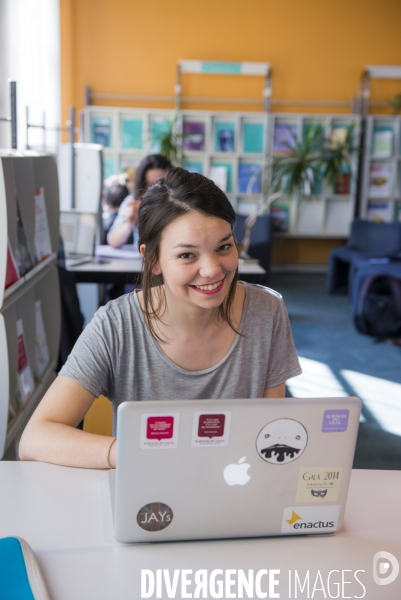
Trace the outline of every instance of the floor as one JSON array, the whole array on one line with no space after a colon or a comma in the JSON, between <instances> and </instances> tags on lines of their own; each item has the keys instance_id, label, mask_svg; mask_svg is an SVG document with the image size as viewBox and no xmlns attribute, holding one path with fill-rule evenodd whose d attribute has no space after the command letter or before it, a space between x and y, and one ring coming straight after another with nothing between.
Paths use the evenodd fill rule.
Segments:
<instances>
[{"instance_id":1,"label":"floor","mask_svg":"<svg viewBox=\"0 0 401 600\"><path fill-rule=\"evenodd\" d=\"M274 273L268 284L283 295L290 318L294 338L303 370L302 375L287 382L289 394L296 397L357 395L363 400L363 410L354 463L355 468L401 469L401 348L388 342L377 343L374 339L358 333L351 320L351 302L347 295L329 295L325 292L325 274L283 273Z\"/></svg>"}]
</instances>

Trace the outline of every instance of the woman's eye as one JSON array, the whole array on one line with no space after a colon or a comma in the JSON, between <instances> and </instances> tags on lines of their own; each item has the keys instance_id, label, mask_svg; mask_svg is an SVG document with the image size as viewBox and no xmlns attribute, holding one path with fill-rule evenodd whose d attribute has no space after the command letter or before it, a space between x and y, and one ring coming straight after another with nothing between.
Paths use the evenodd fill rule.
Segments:
<instances>
[{"instance_id":1,"label":"woman's eye","mask_svg":"<svg viewBox=\"0 0 401 600\"><path fill-rule=\"evenodd\" d=\"M182 253L184 254L180 254L178 258L182 259L184 260L189 259L193 257L193 254L191 253Z\"/></svg>"},{"instance_id":2,"label":"woman's eye","mask_svg":"<svg viewBox=\"0 0 401 600\"><path fill-rule=\"evenodd\" d=\"M218 248L218 251L226 251L230 249L233 245L234 244L228 243L226 244L225 244Z\"/></svg>"}]
</instances>

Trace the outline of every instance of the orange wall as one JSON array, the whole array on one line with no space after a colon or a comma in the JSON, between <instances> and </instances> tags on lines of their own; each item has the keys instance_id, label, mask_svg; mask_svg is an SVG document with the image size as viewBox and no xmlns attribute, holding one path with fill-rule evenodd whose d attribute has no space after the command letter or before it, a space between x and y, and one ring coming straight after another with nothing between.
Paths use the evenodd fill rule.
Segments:
<instances>
[{"instance_id":1,"label":"orange wall","mask_svg":"<svg viewBox=\"0 0 401 600\"><path fill-rule=\"evenodd\" d=\"M156 0L150 1L128 0L60 0L62 107L63 121L67 119L70 105L80 110L84 105L84 88L87 84L95 92L150 95L174 95L177 60L191 59L270 62L273 72L273 99L288 99L349 100L356 94L362 69L369 64L401 64L401 0L236 0ZM186 75L183 79L183 96L262 97L262 78L223 77ZM330 249L340 242L333 240L295 240L278 241L273 250L273 259L277 262L325 262ZM386 101L401 91L401 82L372 82L372 100ZM192 105L188 108L247 110L244 106ZM273 110L317 111L299 106L284 107L273 104ZM154 103L153 107L170 107L172 104ZM325 112L337 112L332 107L319 109ZM137 101L119 105L141 106ZM110 100L95 103L110 105ZM347 108L336 110L348 112Z\"/></svg>"},{"instance_id":2,"label":"orange wall","mask_svg":"<svg viewBox=\"0 0 401 600\"><path fill-rule=\"evenodd\" d=\"M154 0L150 2L135 0L60 0L62 59L62 109L64 119L68 118L68 107L73 104L78 110L84 105L84 86L88 85L96 92L174 95L176 62L182 58L243 61L267 61L273 66L273 98L292 99L350 100L357 90L360 73L366 64L401 64L401 0L250 0L246 2L238 0ZM184 76L183 95L216 95L261 98L262 83L259 78ZM401 83L383 83L373 85L374 98L385 101L401 89Z\"/></svg>"}]
</instances>

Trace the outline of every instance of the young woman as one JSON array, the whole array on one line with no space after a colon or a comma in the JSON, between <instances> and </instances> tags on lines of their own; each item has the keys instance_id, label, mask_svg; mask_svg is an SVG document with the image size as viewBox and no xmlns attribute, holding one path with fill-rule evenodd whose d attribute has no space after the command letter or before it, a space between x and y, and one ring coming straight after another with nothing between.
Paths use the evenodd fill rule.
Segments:
<instances>
[{"instance_id":1,"label":"young woman","mask_svg":"<svg viewBox=\"0 0 401 600\"><path fill-rule=\"evenodd\" d=\"M139 212L139 245L144 259L142 289L113 301L98 311L79 339L62 370L33 415L21 439L20 458L27 460L38 460L80 467L105 468L115 466L115 439L76 430L97 395L103 394L112 401L114 413L121 402L142 400L283 397L285 380L301 373L282 297L270 289L237 281L238 255L233 236L234 210L223 192L210 179L175 167L145 193Z\"/></svg>"},{"instance_id":2,"label":"young woman","mask_svg":"<svg viewBox=\"0 0 401 600\"><path fill-rule=\"evenodd\" d=\"M138 212L141 199L147 188L151 187L158 179L164 177L166 170L172 166L169 160L164 156L157 154L153 154L144 158L139 165L135 175L134 188L134 195L129 195L120 206L118 214L111 227L108 233L107 240L110 245L117 248L127 243L133 243L135 236L135 229L137 225Z\"/></svg>"}]
</instances>

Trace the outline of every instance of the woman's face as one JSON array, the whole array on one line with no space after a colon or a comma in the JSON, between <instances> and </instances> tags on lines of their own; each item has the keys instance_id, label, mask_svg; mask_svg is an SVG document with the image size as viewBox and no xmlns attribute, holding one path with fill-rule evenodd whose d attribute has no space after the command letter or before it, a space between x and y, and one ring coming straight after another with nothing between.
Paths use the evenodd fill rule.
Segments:
<instances>
[{"instance_id":1,"label":"woman's face","mask_svg":"<svg viewBox=\"0 0 401 600\"><path fill-rule=\"evenodd\" d=\"M165 170L161 169L150 169L145 173L146 186L149 187L153 186L159 179L164 177L166 173Z\"/></svg>"},{"instance_id":2,"label":"woman's face","mask_svg":"<svg viewBox=\"0 0 401 600\"><path fill-rule=\"evenodd\" d=\"M159 251L159 260L153 270L153 274L162 274L167 298L172 296L177 300L196 306L204 308L215 308L221 305L227 295L238 265L238 253L235 244L230 224L224 220L216 217L206 216L196 211L192 211L176 219L166 227L162 235Z\"/></svg>"}]
</instances>

